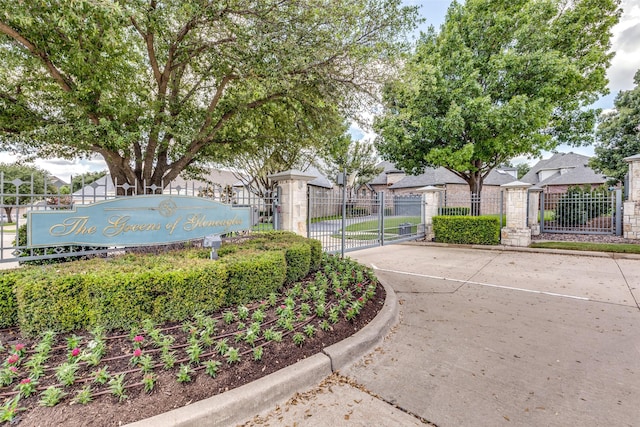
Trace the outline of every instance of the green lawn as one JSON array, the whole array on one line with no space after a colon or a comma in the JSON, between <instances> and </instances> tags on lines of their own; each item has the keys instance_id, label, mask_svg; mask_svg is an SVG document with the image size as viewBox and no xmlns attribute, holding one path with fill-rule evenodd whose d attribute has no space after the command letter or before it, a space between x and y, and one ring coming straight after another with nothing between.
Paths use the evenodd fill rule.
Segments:
<instances>
[{"instance_id":1,"label":"green lawn","mask_svg":"<svg viewBox=\"0 0 640 427\"><path fill-rule=\"evenodd\" d=\"M0 228L2 228L3 232L15 232L16 228L15 223L2 223L4 224L0 224Z\"/></svg>"},{"instance_id":2,"label":"green lawn","mask_svg":"<svg viewBox=\"0 0 640 427\"><path fill-rule=\"evenodd\" d=\"M368 220L348 225L345 229L346 234L345 238L357 240L374 240L379 238L379 224L378 220ZM389 240L398 238L400 224L408 223L412 224L410 232L413 234L417 232L417 224L421 223L421 218L417 216L405 216L401 217L386 217L384 221L385 239ZM340 238L341 236L340 231L331 237Z\"/></svg>"},{"instance_id":3,"label":"green lawn","mask_svg":"<svg viewBox=\"0 0 640 427\"><path fill-rule=\"evenodd\" d=\"M533 248L540 248L563 249L569 250L592 251L607 252L640 254L640 244L607 243L572 242L534 242L529 246Z\"/></svg>"},{"instance_id":4,"label":"green lawn","mask_svg":"<svg viewBox=\"0 0 640 427\"><path fill-rule=\"evenodd\" d=\"M544 221L551 221L555 220L555 211L551 210L545 210L544 213ZM538 214L539 220L540 222L540 211Z\"/></svg>"},{"instance_id":5,"label":"green lawn","mask_svg":"<svg viewBox=\"0 0 640 427\"><path fill-rule=\"evenodd\" d=\"M404 223L419 224L421 221L420 217L416 216L406 216L404 217L386 217L384 221L384 226L385 230L392 229L397 229L399 225ZM361 222L348 225L345 229L346 232L369 231L378 231L379 221L377 220L369 220Z\"/></svg>"}]
</instances>

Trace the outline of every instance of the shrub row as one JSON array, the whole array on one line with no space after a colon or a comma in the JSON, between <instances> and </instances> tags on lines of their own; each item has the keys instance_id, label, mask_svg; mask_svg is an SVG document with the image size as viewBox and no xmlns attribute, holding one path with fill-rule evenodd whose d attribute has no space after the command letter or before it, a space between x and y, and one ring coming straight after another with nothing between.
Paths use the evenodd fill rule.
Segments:
<instances>
[{"instance_id":1,"label":"shrub row","mask_svg":"<svg viewBox=\"0 0 640 427\"><path fill-rule=\"evenodd\" d=\"M126 329L149 317L156 322L181 321L198 312L211 312L227 306L264 298L270 293L279 290L286 282L299 280L307 275L311 269L318 269L322 258L320 243L288 233L267 233L238 244L224 244L220 251L220 259L215 262L209 260L209 250L184 250L159 255L131 254L105 259L96 259L37 267L25 267L0 274L0 326L11 326L18 324L24 334L33 335L45 330L68 331L100 325L110 329Z\"/></svg>"},{"instance_id":2,"label":"shrub row","mask_svg":"<svg viewBox=\"0 0 640 427\"><path fill-rule=\"evenodd\" d=\"M437 242L461 244L472 244L495 245L499 244L500 240L500 225L499 218L486 216L434 216L433 221L434 235Z\"/></svg>"}]
</instances>

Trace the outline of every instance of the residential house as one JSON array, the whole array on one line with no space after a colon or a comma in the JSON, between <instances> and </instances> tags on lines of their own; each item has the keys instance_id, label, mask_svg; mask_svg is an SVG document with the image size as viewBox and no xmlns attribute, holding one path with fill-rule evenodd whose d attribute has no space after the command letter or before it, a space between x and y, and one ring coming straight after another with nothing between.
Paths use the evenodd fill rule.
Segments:
<instances>
[{"instance_id":1,"label":"residential house","mask_svg":"<svg viewBox=\"0 0 640 427\"><path fill-rule=\"evenodd\" d=\"M570 186L581 186L588 185L594 188L605 184L607 180L605 176L596 172L588 166L590 157L570 152L568 153L555 153L549 159L541 160L532 167L527 174L523 176L520 180L544 189L548 193L565 193Z\"/></svg>"},{"instance_id":2,"label":"residential house","mask_svg":"<svg viewBox=\"0 0 640 427\"><path fill-rule=\"evenodd\" d=\"M385 192L385 197L417 195L420 188L427 186L435 186L443 189L443 206L469 206L471 201L469 186L461 177L442 167L434 168L427 167L421 175L407 175L404 171L397 169L391 162L382 162L377 165L383 168L382 172L367 184L374 193ZM507 167L493 169L483 182L482 195L482 213L496 213L500 212L502 185L517 180L517 168Z\"/></svg>"}]
</instances>

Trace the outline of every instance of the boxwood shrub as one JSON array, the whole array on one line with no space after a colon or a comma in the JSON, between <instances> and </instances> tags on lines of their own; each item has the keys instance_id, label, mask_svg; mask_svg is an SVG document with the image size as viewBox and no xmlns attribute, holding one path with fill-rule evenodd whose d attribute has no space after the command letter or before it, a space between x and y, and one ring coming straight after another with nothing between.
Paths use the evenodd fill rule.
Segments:
<instances>
[{"instance_id":1,"label":"boxwood shrub","mask_svg":"<svg viewBox=\"0 0 640 427\"><path fill-rule=\"evenodd\" d=\"M17 324L17 305L14 293L15 282L17 281L22 273L18 270L8 270L0 273L0 327L4 328L14 326Z\"/></svg>"},{"instance_id":2,"label":"boxwood shrub","mask_svg":"<svg viewBox=\"0 0 640 427\"><path fill-rule=\"evenodd\" d=\"M286 282L299 280L307 275L311 269L318 269L322 259L321 243L289 233L265 233L245 240L237 244L224 244L218 261L210 261L208 250L182 250L158 255L148 254L128 254L116 257L72 262L62 265L31 266L0 273L0 320L3 326L19 325L25 335L34 335L46 330L68 331L100 325L110 329L126 329L149 317L156 322L181 321L199 312L212 312L223 307L264 298L270 293L279 290Z\"/></svg>"},{"instance_id":3,"label":"boxwood shrub","mask_svg":"<svg viewBox=\"0 0 640 427\"><path fill-rule=\"evenodd\" d=\"M436 242L462 244L498 245L500 241L500 225L499 218L488 216L435 216L433 219L433 225Z\"/></svg>"},{"instance_id":4,"label":"boxwood shrub","mask_svg":"<svg viewBox=\"0 0 640 427\"><path fill-rule=\"evenodd\" d=\"M279 290L285 282L288 270L284 251L268 251L261 253L255 253L247 255L233 255L222 259L228 271L228 287L229 293L226 299L226 305L232 305L266 297L270 293Z\"/></svg>"}]
</instances>

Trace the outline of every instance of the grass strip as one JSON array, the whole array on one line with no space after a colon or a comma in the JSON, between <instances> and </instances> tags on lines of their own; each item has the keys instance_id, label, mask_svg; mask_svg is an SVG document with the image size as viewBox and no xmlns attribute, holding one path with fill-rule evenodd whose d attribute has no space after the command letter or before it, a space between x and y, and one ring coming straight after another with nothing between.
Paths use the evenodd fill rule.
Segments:
<instances>
[{"instance_id":1,"label":"grass strip","mask_svg":"<svg viewBox=\"0 0 640 427\"><path fill-rule=\"evenodd\" d=\"M535 242L530 245L530 247L535 248L564 249L568 250L591 251L622 253L627 253L640 254L640 244L614 243L602 243L580 242Z\"/></svg>"}]
</instances>

